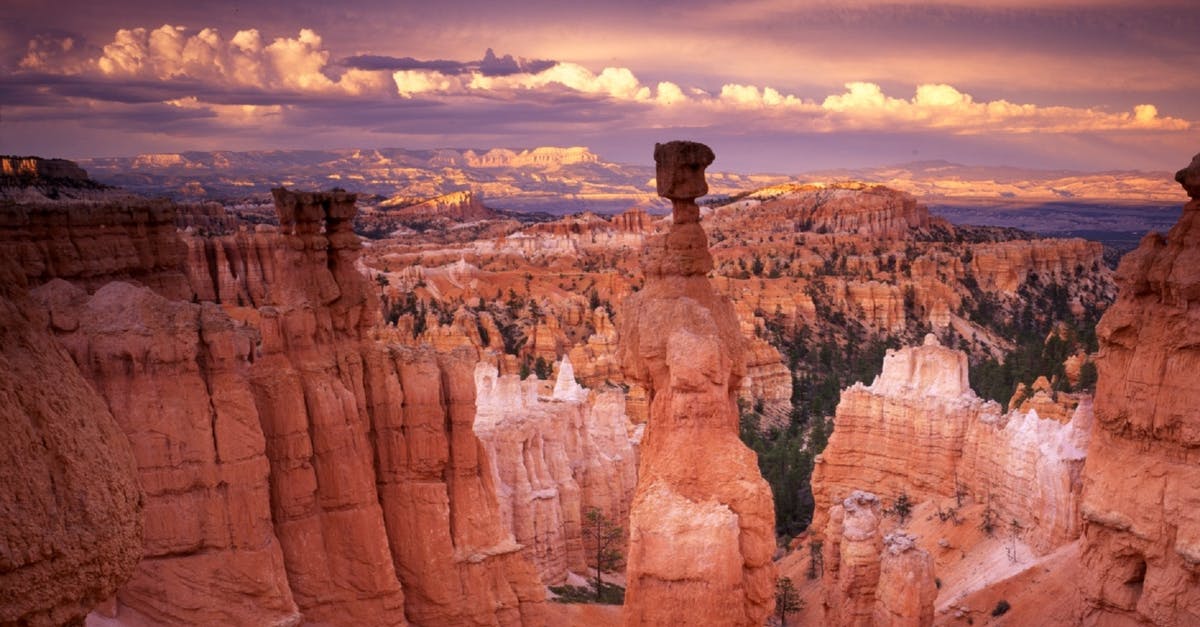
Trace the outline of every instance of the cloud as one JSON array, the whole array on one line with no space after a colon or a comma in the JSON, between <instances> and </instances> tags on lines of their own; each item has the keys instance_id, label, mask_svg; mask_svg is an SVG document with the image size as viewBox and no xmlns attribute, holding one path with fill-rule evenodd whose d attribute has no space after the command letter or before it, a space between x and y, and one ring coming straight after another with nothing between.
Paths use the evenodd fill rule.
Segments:
<instances>
[{"instance_id":1,"label":"cloud","mask_svg":"<svg viewBox=\"0 0 1200 627\"><path fill-rule=\"evenodd\" d=\"M961 134L1050 132L1059 133L1138 131L1182 131L1191 128L1190 121L1169 117L1160 117L1156 106L1148 104L1137 105L1132 112L1111 113L1101 109L1012 103L1005 100L978 102L970 95L946 84L927 84L918 86L914 97L908 100L887 96L876 83L853 82L845 84L845 93L827 96L820 107L829 114L828 121L843 129L881 129L891 126L939 129Z\"/></svg>"},{"instance_id":2,"label":"cloud","mask_svg":"<svg viewBox=\"0 0 1200 627\"><path fill-rule=\"evenodd\" d=\"M476 72L485 76L506 76L521 73L538 73L553 67L557 62L550 60L517 58L508 53L502 57L497 57L492 48L488 48L482 60L465 62L441 59L433 60L420 60L410 57L395 57L376 55L355 55L341 60L342 65L363 70L408 71L430 71L445 75L467 74Z\"/></svg>"},{"instance_id":3,"label":"cloud","mask_svg":"<svg viewBox=\"0 0 1200 627\"><path fill-rule=\"evenodd\" d=\"M330 53L324 49L321 36L311 29L301 29L295 37L278 37L266 43L257 29L240 30L226 40L216 28L205 28L192 34L182 27L167 24L152 30L137 28L118 30L110 43L106 44L94 65L101 75L116 79L193 79L209 85L314 92L343 92L358 94L387 88L387 82L355 69L338 74L332 71L329 61Z\"/></svg>"},{"instance_id":4,"label":"cloud","mask_svg":"<svg viewBox=\"0 0 1200 627\"><path fill-rule=\"evenodd\" d=\"M317 31L302 27L289 36L268 37L253 27L226 36L215 28L193 30L165 24L157 29L121 28L101 47L91 47L68 33L31 39L16 72L0 76L0 88L6 96L6 118L17 124L61 120L110 129L124 124L143 133L247 141L252 137L293 139L298 127L333 138L372 135L434 139L494 137L493 144L527 143L533 137L590 137L677 129L728 136L832 136L845 132L936 134L942 137L1027 137L1033 134L1124 134L1129 137L1194 129L1194 122L1162 113L1155 104L1141 103L1128 110L977 99L966 88L942 82L915 83L906 95L867 80L846 82L841 90L802 94L767 81L729 80L716 89L703 89L679 80L642 81L632 68L615 65L594 70L580 63L521 58L488 49L480 60L463 61L363 54L336 60Z\"/></svg>"}]
</instances>

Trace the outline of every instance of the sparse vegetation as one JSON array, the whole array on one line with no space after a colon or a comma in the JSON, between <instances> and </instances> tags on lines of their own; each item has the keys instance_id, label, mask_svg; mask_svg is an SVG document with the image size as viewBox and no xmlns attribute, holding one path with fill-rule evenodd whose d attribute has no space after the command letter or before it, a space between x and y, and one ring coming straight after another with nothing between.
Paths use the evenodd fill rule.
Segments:
<instances>
[{"instance_id":1,"label":"sparse vegetation","mask_svg":"<svg viewBox=\"0 0 1200 627\"><path fill-rule=\"evenodd\" d=\"M810 580L817 579L823 575L823 543L819 541L811 541L809 545L810 553L810 560L807 575Z\"/></svg>"},{"instance_id":2,"label":"sparse vegetation","mask_svg":"<svg viewBox=\"0 0 1200 627\"><path fill-rule=\"evenodd\" d=\"M798 612L804 608L804 603L790 578L786 577L782 577L777 580L776 593L776 611L780 619L782 625L786 627L788 615Z\"/></svg>"},{"instance_id":3,"label":"sparse vegetation","mask_svg":"<svg viewBox=\"0 0 1200 627\"><path fill-rule=\"evenodd\" d=\"M898 518L901 525L905 523L911 515L913 505L909 497L906 492L902 492L895 500L892 510Z\"/></svg>"},{"instance_id":4,"label":"sparse vegetation","mask_svg":"<svg viewBox=\"0 0 1200 627\"><path fill-rule=\"evenodd\" d=\"M1011 605L1007 601L1002 599L997 604L990 614L994 617L999 617L1006 613L1011 609Z\"/></svg>"},{"instance_id":5,"label":"sparse vegetation","mask_svg":"<svg viewBox=\"0 0 1200 627\"><path fill-rule=\"evenodd\" d=\"M993 537L998 526L998 513L989 505L982 513L979 528L989 537Z\"/></svg>"},{"instance_id":6,"label":"sparse vegetation","mask_svg":"<svg viewBox=\"0 0 1200 627\"><path fill-rule=\"evenodd\" d=\"M617 549L623 538L623 529L606 516L599 508L591 507L584 514L582 533L585 550L589 551L589 557L594 558L595 576L594 583L597 602L604 602L605 584L602 579L602 573L616 570L623 560L623 554ZM623 588L621 596L623 600Z\"/></svg>"}]
</instances>

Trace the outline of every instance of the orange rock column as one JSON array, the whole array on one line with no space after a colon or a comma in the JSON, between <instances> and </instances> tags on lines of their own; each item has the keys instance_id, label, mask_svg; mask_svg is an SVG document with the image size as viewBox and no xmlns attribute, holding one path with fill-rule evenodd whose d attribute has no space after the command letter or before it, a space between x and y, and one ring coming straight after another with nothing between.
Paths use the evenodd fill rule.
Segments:
<instances>
[{"instance_id":1,"label":"orange rock column","mask_svg":"<svg viewBox=\"0 0 1200 627\"><path fill-rule=\"evenodd\" d=\"M642 262L648 280L644 289L627 299L620 317L620 356L627 377L649 389L651 418L641 447L638 484L631 510L625 617L625 625L675 625L686 624L761 625L774 609L775 570L771 558L775 548L773 503L769 487L760 475L754 453L739 441L736 393L745 372L745 353L736 315L728 299L715 293L705 275L713 267L695 198L707 193L704 170L715 158L708 147L694 142L672 142L656 146L658 192L673 201L673 224L665 236L649 243Z\"/></svg>"}]
</instances>

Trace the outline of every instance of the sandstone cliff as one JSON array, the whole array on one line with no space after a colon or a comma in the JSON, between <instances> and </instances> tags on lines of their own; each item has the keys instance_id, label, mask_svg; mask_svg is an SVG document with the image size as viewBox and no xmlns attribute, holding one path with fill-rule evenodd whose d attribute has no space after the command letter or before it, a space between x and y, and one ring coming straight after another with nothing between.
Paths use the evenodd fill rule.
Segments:
<instances>
[{"instance_id":1,"label":"sandstone cliff","mask_svg":"<svg viewBox=\"0 0 1200 627\"><path fill-rule=\"evenodd\" d=\"M57 278L73 281L93 291L108 282L117 279L134 280L151 286L172 298L188 299L191 295L180 273L185 251L176 235L174 208L166 202L139 201L130 203L95 205L79 204L27 204L17 205L0 212L0 257L14 260L29 282L35 285Z\"/></svg>"},{"instance_id":2,"label":"sandstone cliff","mask_svg":"<svg viewBox=\"0 0 1200 627\"><path fill-rule=\"evenodd\" d=\"M75 369L68 354L47 332L48 319L26 296L24 274L8 258L0 257L0 430L4 435L0 452L0 624L42 626L78 623L93 607L113 595L118 587L130 578L142 554L143 504L130 445L104 401Z\"/></svg>"},{"instance_id":3,"label":"sandstone cliff","mask_svg":"<svg viewBox=\"0 0 1200 627\"><path fill-rule=\"evenodd\" d=\"M631 511L625 625L675 625L703 616L705 621L725 625L760 625L772 611L774 586L774 512L769 488L759 473L754 454L738 440L736 387L745 371L744 352L737 319L729 301L717 296L704 275L712 266L694 198L706 193L703 170L714 158L706 146L686 142L656 146L659 193L674 200L674 222L666 236L649 244L643 263L648 280L645 288L625 301L621 319L621 357L627 377L646 386L650 393L650 418L640 452L638 483Z\"/></svg>"},{"instance_id":4,"label":"sandstone cliff","mask_svg":"<svg viewBox=\"0 0 1200 627\"><path fill-rule=\"evenodd\" d=\"M1137 250L1124 257L1118 270L1119 299L1106 313L1098 329L1102 349L1096 361L1099 373L1095 403L1097 424L1084 473L1084 591L1090 606L1083 623L1101 625L1150 624L1180 626L1200 623L1200 497L1200 391L1195 376L1200 361L1196 348L1200 340L1200 309L1191 306L1200 300L1200 159L1200 155L1175 176L1191 197L1179 220L1165 237L1156 233L1145 236Z\"/></svg>"},{"instance_id":5,"label":"sandstone cliff","mask_svg":"<svg viewBox=\"0 0 1200 627\"><path fill-rule=\"evenodd\" d=\"M812 484L816 504L812 528L820 532L826 525L828 508L840 502L855 490L868 487L889 504L904 494L915 503L930 499L968 499L985 504L1003 521L1020 520L1027 542L1043 554L1079 535L1080 474L1091 429L1091 403L1083 400L1066 423L1039 417L1035 411L1003 414L997 404L980 400L968 386L966 354L940 346L931 334L923 346L887 352L880 376L869 386L857 384L843 391L828 446L815 465Z\"/></svg>"},{"instance_id":6,"label":"sandstone cliff","mask_svg":"<svg viewBox=\"0 0 1200 627\"><path fill-rule=\"evenodd\" d=\"M516 375L498 375L496 367L481 361L475 371L477 397L474 429L493 462L502 519L547 584L564 584L569 572L584 573L589 565L581 534L583 513L597 507L607 518L625 527L636 481L637 463L633 428L624 411L624 396L617 387L594 392L576 384L570 360L563 358L552 393L542 393L543 382L533 377L523 381Z\"/></svg>"},{"instance_id":7,"label":"sandstone cliff","mask_svg":"<svg viewBox=\"0 0 1200 627\"><path fill-rule=\"evenodd\" d=\"M502 524L486 453L473 433L475 353L447 353L385 345L371 338L378 314L374 293L357 266L359 240L349 229L355 208L352 193L312 194L278 191L279 230L267 227L210 238L165 236L174 215L135 208L86 216L53 233L36 216L5 232L5 246L46 261L31 277L51 280L33 291L55 332L85 377L101 393L131 443L145 491L145 557L109 612L120 621L207 624L294 624L300 621L366 624L539 624L545 588ZM54 251L62 236L101 241L109 254L97 261ZM91 225L123 224L106 240ZM30 243L12 232L35 233ZM112 279L137 279L148 287Z\"/></svg>"}]
</instances>

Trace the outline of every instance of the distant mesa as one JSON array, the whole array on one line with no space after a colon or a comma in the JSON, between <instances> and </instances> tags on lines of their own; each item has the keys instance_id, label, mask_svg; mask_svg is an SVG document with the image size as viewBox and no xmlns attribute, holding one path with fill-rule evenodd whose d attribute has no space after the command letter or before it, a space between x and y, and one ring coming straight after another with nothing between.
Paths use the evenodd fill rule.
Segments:
<instances>
[{"instance_id":1,"label":"distant mesa","mask_svg":"<svg viewBox=\"0 0 1200 627\"><path fill-rule=\"evenodd\" d=\"M65 159L46 159L34 156L0 156L0 171L5 179L15 179L23 181L61 181L91 182L86 171L73 162Z\"/></svg>"},{"instance_id":2,"label":"distant mesa","mask_svg":"<svg viewBox=\"0 0 1200 627\"><path fill-rule=\"evenodd\" d=\"M41 203L65 200L76 201L103 201L130 195L92 180L86 171L75 163L64 159L49 159L33 156L0 156L0 201L31 203Z\"/></svg>"},{"instance_id":3,"label":"distant mesa","mask_svg":"<svg viewBox=\"0 0 1200 627\"><path fill-rule=\"evenodd\" d=\"M482 196L469 190L451 193L420 201L402 196L394 196L380 203L379 207L388 215L400 218L433 218L440 217L463 222L498 218L502 215L485 207L482 201Z\"/></svg>"}]
</instances>

